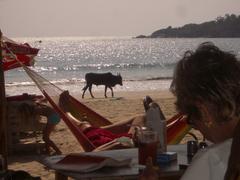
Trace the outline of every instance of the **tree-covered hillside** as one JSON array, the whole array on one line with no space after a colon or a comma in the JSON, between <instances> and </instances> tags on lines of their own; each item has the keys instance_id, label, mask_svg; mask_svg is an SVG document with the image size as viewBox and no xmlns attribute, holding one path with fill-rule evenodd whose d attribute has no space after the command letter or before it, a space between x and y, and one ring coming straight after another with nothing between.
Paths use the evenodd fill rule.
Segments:
<instances>
[{"instance_id":1,"label":"tree-covered hillside","mask_svg":"<svg viewBox=\"0 0 240 180\"><path fill-rule=\"evenodd\" d=\"M163 37L165 38L172 37L177 37L182 38L180 37L193 38L201 37L210 38L233 37L240 37L240 15L238 16L233 14L231 15L227 14L223 17L217 17L216 20L211 21L202 23L200 24L187 24L182 27L174 28L173 29L170 25L169 27L165 29L161 29L154 32L149 36L153 38L159 37Z\"/></svg>"}]
</instances>

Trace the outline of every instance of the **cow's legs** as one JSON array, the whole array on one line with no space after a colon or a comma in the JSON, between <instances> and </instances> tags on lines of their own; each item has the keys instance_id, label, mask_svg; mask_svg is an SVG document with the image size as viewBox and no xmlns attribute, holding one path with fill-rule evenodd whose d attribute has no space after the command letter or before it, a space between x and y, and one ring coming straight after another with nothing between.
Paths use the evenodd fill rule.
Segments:
<instances>
[{"instance_id":1,"label":"cow's legs","mask_svg":"<svg viewBox=\"0 0 240 180\"><path fill-rule=\"evenodd\" d=\"M94 98L93 94L92 93L92 85L93 84L89 85L89 91L92 98Z\"/></svg>"},{"instance_id":2,"label":"cow's legs","mask_svg":"<svg viewBox=\"0 0 240 180\"><path fill-rule=\"evenodd\" d=\"M107 94L106 96L107 90L107 86L105 86L105 94L104 92L105 98L107 98Z\"/></svg>"},{"instance_id":3,"label":"cow's legs","mask_svg":"<svg viewBox=\"0 0 240 180\"><path fill-rule=\"evenodd\" d=\"M113 88L112 87L108 87L111 89L112 97L114 97Z\"/></svg>"},{"instance_id":4,"label":"cow's legs","mask_svg":"<svg viewBox=\"0 0 240 180\"><path fill-rule=\"evenodd\" d=\"M86 84L86 86L82 89L83 91L82 98L84 98L85 92L88 88L88 84Z\"/></svg>"},{"instance_id":5,"label":"cow's legs","mask_svg":"<svg viewBox=\"0 0 240 180\"><path fill-rule=\"evenodd\" d=\"M112 95L112 97L114 97L113 88L108 86L105 86L105 98L107 98L106 91L107 93L107 88L110 88Z\"/></svg>"}]
</instances>

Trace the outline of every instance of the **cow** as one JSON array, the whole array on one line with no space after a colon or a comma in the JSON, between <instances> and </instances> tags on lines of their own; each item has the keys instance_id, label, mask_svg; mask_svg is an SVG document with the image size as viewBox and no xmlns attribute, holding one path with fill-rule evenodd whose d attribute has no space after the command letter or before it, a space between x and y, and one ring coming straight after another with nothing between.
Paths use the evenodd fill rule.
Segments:
<instances>
[{"instance_id":1,"label":"cow","mask_svg":"<svg viewBox=\"0 0 240 180\"><path fill-rule=\"evenodd\" d=\"M105 98L107 98L106 91L107 93L107 88L111 89L112 95L113 98L114 96L114 95L112 87L113 87L118 84L122 86L122 78L120 74L114 75L112 73L108 72L109 73L87 73L85 76L86 85L85 86L82 90L83 90L82 98L84 98L85 91L88 89L89 89L90 94L93 99L94 97L91 90L92 90L92 84L99 85L105 85Z\"/></svg>"}]
</instances>

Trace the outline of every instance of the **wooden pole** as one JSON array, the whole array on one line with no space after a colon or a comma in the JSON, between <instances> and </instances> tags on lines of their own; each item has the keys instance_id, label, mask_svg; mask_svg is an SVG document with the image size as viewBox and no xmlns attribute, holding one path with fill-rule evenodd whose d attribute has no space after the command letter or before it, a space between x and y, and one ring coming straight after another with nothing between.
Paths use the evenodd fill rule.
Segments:
<instances>
[{"instance_id":1,"label":"wooden pole","mask_svg":"<svg viewBox=\"0 0 240 180\"><path fill-rule=\"evenodd\" d=\"M4 160L4 164L3 164L5 169L7 169L7 132L7 128L6 111L6 104L5 87L4 74L3 65L2 48L2 33L0 29L0 154L3 156Z\"/></svg>"}]
</instances>

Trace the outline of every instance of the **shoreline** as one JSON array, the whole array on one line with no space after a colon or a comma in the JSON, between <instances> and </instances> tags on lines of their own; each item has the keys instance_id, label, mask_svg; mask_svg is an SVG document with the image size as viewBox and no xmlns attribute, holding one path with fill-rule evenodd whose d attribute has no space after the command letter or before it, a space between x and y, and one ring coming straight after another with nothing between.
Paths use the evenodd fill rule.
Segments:
<instances>
[{"instance_id":1,"label":"shoreline","mask_svg":"<svg viewBox=\"0 0 240 180\"><path fill-rule=\"evenodd\" d=\"M130 92L138 92L140 93L146 91L168 91L171 83L171 80L149 80L145 81L125 81L123 85L124 86L116 85L113 89L114 93L117 98L117 94L122 92L126 94ZM33 82L30 82L34 84L30 85L27 83L28 84L24 85L8 85L5 87L6 91L6 94L9 96L16 95L20 95L27 92L30 94L38 94L36 95L42 94L40 91ZM78 95L77 96L82 93L82 89L85 85L85 82L77 83L67 83L61 82L63 83L56 84L54 84L60 88L60 89L65 90L70 90L68 91L72 94ZM103 97L104 89L105 86L101 85L97 86L93 84L92 90L93 94L97 97ZM110 89L107 89L108 96L111 97L110 94ZM86 98L88 94L89 96L89 91L87 89L86 94ZM99 92L101 94L97 95Z\"/></svg>"}]
</instances>

